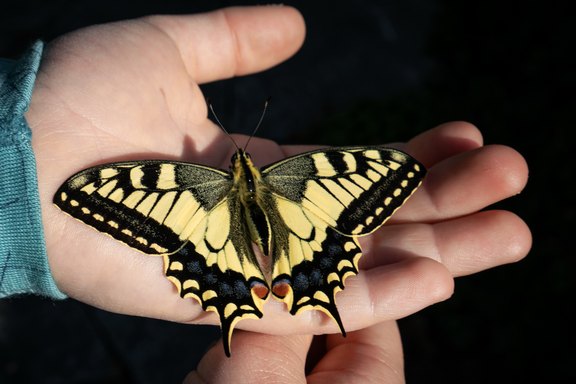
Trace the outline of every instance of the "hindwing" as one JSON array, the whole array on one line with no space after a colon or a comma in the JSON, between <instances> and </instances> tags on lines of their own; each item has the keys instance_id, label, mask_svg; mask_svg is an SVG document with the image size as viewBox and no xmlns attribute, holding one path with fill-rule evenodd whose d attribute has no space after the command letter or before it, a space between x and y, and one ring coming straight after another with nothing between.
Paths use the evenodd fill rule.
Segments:
<instances>
[{"instance_id":1,"label":"hindwing","mask_svg":"<svg viewBox=\"0 0 576 384\"><path fill-rule=\"evenodd\" d=\"M232 332L236 323L243 318L261 318L263 301L267 298L269 290L268 285L260 269L252 248L250 238L246 236L246 220L241 216L245 213L240 207L239 199L232 193L211 210L192 232L188 242L176 253L165 255L165 274L176 286L182 297L193 297L201 303L204 310L216 312L220 317L225 353L230 357L230 345Z\"/></svg>"}]
</instances>

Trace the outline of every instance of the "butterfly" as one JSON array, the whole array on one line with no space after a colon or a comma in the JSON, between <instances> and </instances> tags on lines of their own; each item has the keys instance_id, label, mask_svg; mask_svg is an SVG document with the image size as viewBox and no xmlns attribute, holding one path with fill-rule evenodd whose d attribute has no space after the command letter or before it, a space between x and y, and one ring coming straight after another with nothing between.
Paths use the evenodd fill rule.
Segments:
<instances>
[{"instance_id":1,"label":"butterfly","mask_svg":"<svg viewBox=\"0 0 576 384\"><path fill-rule=\"evenodd\" d=\"M238 321L248 318L261 318L264 301L271 295L284 302L292 315L311 309L323 311L336 322L345 337L345 330L336 306L335 294L344 288L344 279L358 273L358 262L362 253L357 239L375 231L408 199L421 183L426 172L424 166L407 154L396 149L372 146L326 148L296 155L258 169L244 149L237 148L228 171L192 163L162 160L125 161L96 166L78 172L63 183L54 196L55 205L75 218L144 253L163 257L165 275L176 287L181 297L191 297L197 300L204 310L216 312L220 319L225 353L229 357L232 332ZM253 244L270 264L268 269L260 267Z\"/></svg>"}]
</instances>

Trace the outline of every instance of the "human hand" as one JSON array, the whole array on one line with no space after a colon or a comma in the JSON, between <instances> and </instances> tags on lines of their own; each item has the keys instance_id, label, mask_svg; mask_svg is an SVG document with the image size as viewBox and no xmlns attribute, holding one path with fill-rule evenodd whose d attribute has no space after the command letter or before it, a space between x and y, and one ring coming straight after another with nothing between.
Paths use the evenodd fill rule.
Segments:
<instances>
[{"instance_id":1,"label":"human hand","mask_svg":"<svg viewBox=\"0 0 576 384\"><path fill-rule=\"evenodd\" d=\"M239 331L235 333L233 359L226 358L219 343L211 347L196 368L185 378L184 383L251 383L264 379L278 383L405 383L402 344L396 321L390 320L407 315L406 309L429 305L449 294L451 287L445 273L455 277L474 273L499 265L516 261L525 256L531 246L531 235L525 224L512 213L504 211L477 211L488 205L520 191L526 182L527 169L522 157L508 147L500 146L482 147L482 137L476 128L466 123L449 123L423 133L402 146L430 168L421 190L393 217L392 222L365 240L360 276L348 281L347 293L339 299L340 312L346 311L344 323L348 326L355 322L355 330L344 338L337 334L313 336L309 334L275 335ZM367 273L366 287L354 291L362 296L350 297L352 289ZM373 323L375 317L383 319L380 323ZM365 320L366 327L362 329L361 320ZM372 312L366 313L365 307L369 307ZM437 262L435 267L430 260Z\"/></svg>"},{"instance_id":2,"label":"human hand","mask_svg":"<svg viewBox=\"0 0 576 384\"><path fill-rule=\"evenodd\" d=\"M300 46L304 33L302 19L293 9L285 7L231 8L206 15L149 18L88 28L58 40L48 50L39 75L28 118L33 131L33 145L38 163L39 185L50 265L59 288L76 299L111 311L183 322L217 324L218 317L204 312L194 300L181 300L170 282L162 276L162 260L141 254L71 219L51 205L52 197L58 186L69 176L83 168L105 162L159 157L197 162L226 168L233 149L218 128L207 119L206 104L197 85L201 83L262 70L287 58ZM520 155L506 147L481 147L481 136L473 126L455 122L427 132L409 142L405 149L431 169L425 183L389 225L362 241L364 250L359 277L348 279L346 292L337 296L338 308L347 330L353 331L407 315L451 295L453 276L475 272L521 258L529 248L530 236L523 222L509 212L476 212L484 207L521 191L526 179L526 166ZM264 319L240 321L239 327L269 333L330 333L338 330L317 311L308 311L293 317L287 314L282 304L272 300L267 304ZM253 139L250 147L253 159L263 165L303 151L303 147L281 147L263 139ZM239 145L246 139L238 135Z\"/></svg>"},{"instance_id":3,"label":"human hand","mask_svg":"<svg viewBox=\"0 0 576 384\"><path fill-rule=\"evenodd\" d=\"M73 298L111 311L181 321L196 321L203 311L195 302L180 299L170 282L162 276L162 258L145 257L69 218L51 204L52 197L59 185L75 172L92 165L117 160L156 158L187 160L227 168L231 153L230 140L222 138L224 133L207 118L206 103L198 84L264 70L288 58L301 46L304 36L304 23L299 13L290 7L268 6L226 9L211 13L190 16L152 17L85 28L56 40L46 50L38 76L27 119L33 131L33 145L38 165L40 195L50 267L59 288ZM274 153L279 148L268 143Z\"/></svg>"},{"instance_id":4,"label":"human hand","mask_svg":"<svg viewBox=\"0 0 576 384\"><path fill-rule=\"evenodd\" d=\"M186 377L183 384L224 383L234 383L239 384L260 382L264 379L268 382L292 384L306 383L310 384L331 383L376 383L397 384L404 383L404 368L401 338L395 321L386 321L348 334L346 338L336 334L319 336L303 335L277 336L238 330L235 334L234 354L232 358L225 357L219 344L215 345L206 353L196 369Z\"/></svg>"}]
</instances>

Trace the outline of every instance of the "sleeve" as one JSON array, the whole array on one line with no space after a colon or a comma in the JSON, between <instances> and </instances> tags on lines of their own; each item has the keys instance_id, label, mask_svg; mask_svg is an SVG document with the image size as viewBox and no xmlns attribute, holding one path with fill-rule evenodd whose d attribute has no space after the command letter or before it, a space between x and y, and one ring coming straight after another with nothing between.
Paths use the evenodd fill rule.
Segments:
<instances>
[{"instance_id":1,"label":"sleeve","mask_svg":"<svg viewBox=\"0 0 576 384\"><path fill-rule=\"evenodd\" d=\"M36 42L22 58L16 61L0 60L0 298L21 294L35 294L57 299L67 298L57 287L51 275L47 257L41 214L37 181L36 164L31 144L31 131L24 117L24 113L28 108L37 71L41 58L43 46L42 42Z\"/></svg>"}]
</instances>

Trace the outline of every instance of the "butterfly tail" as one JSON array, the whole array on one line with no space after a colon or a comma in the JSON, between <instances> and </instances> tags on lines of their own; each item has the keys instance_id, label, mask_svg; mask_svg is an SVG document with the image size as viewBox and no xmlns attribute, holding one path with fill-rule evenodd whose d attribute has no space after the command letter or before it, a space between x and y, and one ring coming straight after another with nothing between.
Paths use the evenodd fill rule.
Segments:
<instances>
[{"instance_id":1,"label":"butterfly tail","mask_svg":"<svg viewBox=\"0 0 576 384\"><path fill-rule=\"evenodd\" d=\"M206 258L196 252L192 243L188 243L184 247L174 254L165 255L165 272L167 277L176 287L183 298L191 297L197 300L205 311L212 311L217 313L220 319L225 354L230 357L230 347L233 330L238 321L249 318L256 319L263 317L261 310L262 302L266 297L268 290L264 282L254 278L248 280L240 273L231 270L221 271L216 264L207 266Z\"/></svg>"}]
</instances>

